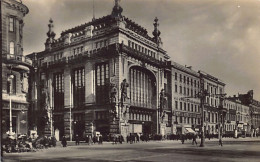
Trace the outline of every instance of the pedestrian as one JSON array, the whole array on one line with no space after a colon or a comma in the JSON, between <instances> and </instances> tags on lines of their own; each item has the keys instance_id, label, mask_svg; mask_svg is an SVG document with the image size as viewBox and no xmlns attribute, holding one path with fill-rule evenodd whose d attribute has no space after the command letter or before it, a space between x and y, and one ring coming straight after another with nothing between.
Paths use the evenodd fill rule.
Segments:
<instances>
[{"instance_id":1,"label":"pedestrian","mask_svg":"<svg viewBox=\"0 0 260 162\"><path fill-rule=\"evenodd\" d=\"M99 144L102 144L103 143L103 139L101 134L99 137Z\"/></svg>"},{"instance_id":2,"label":"pedestrian","mask_svg":"<svg viewBox=\"0 0 260 162\"><path fill-rule=\"evenodd\" d=\"M185 140L184 134L181 135L181 140L182 144L184 144L184 140Z\"/></svg>"},{"instance_id":3,"label":"pedestrian","mask_svg":"<svg viewBox=\"0 0 260 162\"><path fill-rule=\"evenodd\" d=\"M197 135L198 134L194 134L193 137L192 145L194 145L195 142L196 145L197 147L197 141L196 143Z\"/></svg>"},{"instance_id":4,"label":"pedestrian","mask_svg":"<svg viewBox=\"0 0 260 162\"><path fill-rule=\"evenodd\" d=\"M64 136L63 135L62 142L63 147L66 147L67 145L66 137Z\"/></svg>"},{"instance_id":5,"label":"pedestrian","mask_svg":"<svg viewBox=\"0 0 260 162\"><path fill-rule=\"evenodd\" d=\"M76 146L77 145L79 145L80 141L79 143L79 138L78 134L76 134L75 139Z\"/></svg>"},{"instance_id":6,"label":"pedestrian","mask_svg":"<svg viewBox=\"0 0 260 162\"><path fill-rule=\"evenodd\" d=\"M88 145L89 143L89 137L90 136L86 135L85 141Z\"/></svg>"},{"instance_id":7,"label":"pedestrian","mask_svg":"<svg viewBox=\"0 0 260 162\"><path fill-rule=\"evenodd\" d=\"M220 144L222 148L223 145L222 140L222 137L220 135L219 142L219 146Z\"/></svg>"}]
</instances>

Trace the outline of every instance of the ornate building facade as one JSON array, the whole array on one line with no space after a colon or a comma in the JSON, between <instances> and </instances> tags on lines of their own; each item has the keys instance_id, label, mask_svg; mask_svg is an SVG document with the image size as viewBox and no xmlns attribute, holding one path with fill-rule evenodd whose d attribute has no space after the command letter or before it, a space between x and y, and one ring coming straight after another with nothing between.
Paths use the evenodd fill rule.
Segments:
<instances>
[{"instance_id":1,"label":"ornate building facade","mask_svg":"<svg viewBox=\"0 0 260 162\"><path fill-rule=\"evenodd\" d=\"M38 133L47 134L53 134L58 131L60 136L66 135L72 137L77 134L82 138L97 131L104 135L111 134L121 134L125 137L130 133L140 133L145 134L166 133L166 125L171 122L171 71L168 61L169 57L164 49L163 51L160 35L158 19L154 19L154 26L153 37L149 36L147 30L121 14L123 10L117 0L111 14L84 24L62 32L60 38L55 39L53 20L50 20L48 33L44 51L37 53L30 54L29 56L33 61L36 70L32 73L33 87L32 89L35 102L31 113L35 116L33 122L38 129Z\"/></svg>"},{"instance_id":2,"label":"ornate building facade","mask_svg":"<svg viewBox=\"0 0 260 162\"><path fill-rule=\"evenodd\" d=\"M30 69L32 66L32 61L28 58L23 55L23 28L24 24L23 19L24 17L29 11L27 7L19 1L13 0L1 0L2 38L2 104L2 116L1 120L2 124L2 131L5 135L7 131L9 135L14 133L17 134L26 134L28 130L28 117L27 119L29 104L29 98L30 96L28 92L29 90L28 82Z\"/></svg>"}]
</instances>

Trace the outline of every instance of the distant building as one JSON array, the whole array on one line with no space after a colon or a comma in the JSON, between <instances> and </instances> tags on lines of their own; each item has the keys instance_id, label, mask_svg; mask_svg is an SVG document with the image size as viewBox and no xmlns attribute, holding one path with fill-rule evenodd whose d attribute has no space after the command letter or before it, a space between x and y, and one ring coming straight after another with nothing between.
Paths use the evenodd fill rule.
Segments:
<instances>
[{"instance_id":1,"label":"distant building","mask_svg":"<svg viewBox=\"0 0 260 162\"><path fill-rule=\"evenodd\" d=\"M250 129L251 131L250 124L250 115L249 106L247 105L242 104L238 97L234 96L235 97L228 97L225 101L224 107L227 108L227 113L226 117L227 121L225 125L225 128L226 134L234 134L236 129L237 131L237 133L250 134Z\"/></svg>"},{"instance_id":2,"label":"distant building","mask_svg":"<svg viewBox=\"0 0 260 162\"><path fill-rule=\"evenodd\" d=\"M27 128L28 124L27 113L29 106L29 88L28 84L29 74L30 69L32 66L32 61L28 58L23 55L23 28L24 24L23 19L24 17L29 11L27 7L19 1L11 0L1 0L1 4L2 34L2 42L1 46L2 52L2 107L1 127L4 136L10 129L10 108L11 106L12 120L12 132L15 132L17 136L17 134L26 134L28 130Z\"/></svg>"},{"instance_id":3,"label":"distant building","mask_svg":"<svg viewBox=\"0 0 260 162\"><path fill-rule=\"evenodd\" d=\"M254 135L255 137L256 133L260 133L260 105L260 101L255 100L253 97L253 90L249 90L247 94L239 94L239 96L238 96L242 103L248 106L249 106L250 112L250 123L252 136Z\"/></svg>"}]
</instances>

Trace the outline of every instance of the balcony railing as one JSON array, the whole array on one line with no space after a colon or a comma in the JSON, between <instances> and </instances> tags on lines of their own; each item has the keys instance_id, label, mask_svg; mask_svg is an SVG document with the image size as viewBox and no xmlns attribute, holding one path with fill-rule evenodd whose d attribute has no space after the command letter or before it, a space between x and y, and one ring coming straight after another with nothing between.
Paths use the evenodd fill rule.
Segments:
<instances>
[{"instance_id":1,"label":"balcony railing","mask_svg":"<svg viewBox=\"0 0 260 162\"><path fill-rule=\"evenodd\" d=\"M25 56L21 55L8 54L4 54L6 55L3 55L3 59L6 59L8 61L14 61L18 63L21 62L19 63L24 63L26 65L32 66L32 60L29 58Z\"/></svg>"}]
</instances>

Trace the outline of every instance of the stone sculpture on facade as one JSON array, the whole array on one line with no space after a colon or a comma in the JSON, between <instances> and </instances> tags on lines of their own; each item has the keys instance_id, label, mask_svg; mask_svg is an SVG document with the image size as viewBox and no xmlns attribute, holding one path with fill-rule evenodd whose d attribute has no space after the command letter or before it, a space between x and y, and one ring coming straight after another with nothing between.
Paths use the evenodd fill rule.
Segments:
<instances>
[{"instance_id":1,"label":"stone sculpture on facade","mask_svg":"<svg viewBox=\"0 0 260 162\"><path fill-rule=\"evenodd\" d=\"M160 116L162 120L164 119L165 115L166 111L165 113L166 103L167 98L166 97L165 91L163 88L160 93L160 106L159 104L160 108Z\"/></svg>"}]
</instances>

